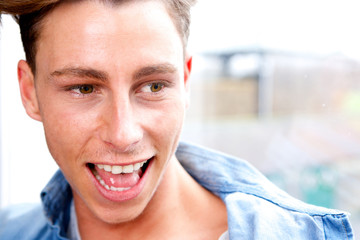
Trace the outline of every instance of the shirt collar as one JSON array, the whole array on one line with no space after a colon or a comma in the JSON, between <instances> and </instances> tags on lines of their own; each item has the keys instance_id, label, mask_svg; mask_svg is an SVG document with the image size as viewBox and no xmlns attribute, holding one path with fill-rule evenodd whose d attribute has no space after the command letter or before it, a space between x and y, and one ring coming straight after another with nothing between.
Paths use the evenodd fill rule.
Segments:
<instances>
[{"instance_id":1,"label":"shirt collar","mask_svg":"<svg viewBox=\"0 0 360 240\"><path fill-rule=\"evenodd\" d=\"M60 235L66 235L67 230L70 217L70 207L72 199L72 193L71 188L64 176L60 170L58 170L46 186L41 193L41 198L45 215L48 219L51 225L58 226L61 230Z\"/></svg>"}]
</instances>

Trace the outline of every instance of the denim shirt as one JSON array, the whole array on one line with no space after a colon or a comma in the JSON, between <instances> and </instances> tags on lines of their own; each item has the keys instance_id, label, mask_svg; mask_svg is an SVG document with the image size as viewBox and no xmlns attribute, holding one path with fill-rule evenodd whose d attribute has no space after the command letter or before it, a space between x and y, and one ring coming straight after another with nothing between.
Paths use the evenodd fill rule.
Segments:
<instances>
[{"instance_id":1,"label":"denim shirt","mask_svg":"<svg viewBox=\"0 0 360 240\"><path fill-rule=\"evenodd\" d=\"M332 239L337 240L354 238L347 214L342 212L309 205L293 198L275 186L260 173L245 161L190 144L180 143L176 155L183 166L196 181L222 199L226 205L228 217L228 235L231 240L246 239L292 239ZM70 187L62 173L58 170L41 194L42 205L30 206L26 205L21 207L17 206L6 209L0 212L0 239L8 240L15 239L35 239L39 240L48 239L66 239L69 224L72 195Z\"/></svg>"}]
</instances>

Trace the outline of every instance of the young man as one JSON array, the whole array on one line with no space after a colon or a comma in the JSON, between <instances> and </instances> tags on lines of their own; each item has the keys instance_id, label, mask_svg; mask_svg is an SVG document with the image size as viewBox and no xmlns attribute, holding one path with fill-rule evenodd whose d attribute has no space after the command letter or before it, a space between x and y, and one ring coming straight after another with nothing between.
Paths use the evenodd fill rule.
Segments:
<instances>
[{"instance_id":1,"label":"young man","mask_svg":"<svg viewBox=\"0 0 360 240\"><path fill-rule=\"evenodd\" d=\"M47 142L50 152L60 168L41 194L42 205L29 209L14 208L5 210L0 214L0 239L231 239L352 239L353 235L346 213L318 208L296 201L275 187L260 174L245 162L211 151L178 142L188 101L188 90L191 58L186 52L191 0L74 0L30 0L0 3L0 11L15 15L19 22L27 61L20 61L18 65L18 76L23 104L29 116L43 123Z\"/></svg>"}]
</instances>

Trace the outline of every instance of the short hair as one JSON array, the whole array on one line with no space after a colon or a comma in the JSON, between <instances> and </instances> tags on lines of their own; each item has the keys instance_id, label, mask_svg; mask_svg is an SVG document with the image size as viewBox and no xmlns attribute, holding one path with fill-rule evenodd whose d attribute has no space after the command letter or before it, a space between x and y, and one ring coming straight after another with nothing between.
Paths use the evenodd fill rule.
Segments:
<instances>
[{"instance_id":1,"label":"short hair","mask_svg":"<svg viewBox=\"0 0 360 240\"><path fill-rule=\"evenodd\" d=\"M0 14L11 14L19 24L22 42L25 53L26 59L34 75L36 72L36 64L35 60L37 49L37 41L40 35L42 21L44 17L60 4L69 0L12 0L10 1L4 1L0 2ZM167 8L169 14L172 19L177 30L181 37L184 49L186 48L189 34L190 18L190 9L196 2L196 0L156 0L163 2ZM125 2L136 1L147 1L145 0L97 0L107 4L117 5ZM83 0L70 0L71 2L85 1Z\"/></svg>"}]
</instances>

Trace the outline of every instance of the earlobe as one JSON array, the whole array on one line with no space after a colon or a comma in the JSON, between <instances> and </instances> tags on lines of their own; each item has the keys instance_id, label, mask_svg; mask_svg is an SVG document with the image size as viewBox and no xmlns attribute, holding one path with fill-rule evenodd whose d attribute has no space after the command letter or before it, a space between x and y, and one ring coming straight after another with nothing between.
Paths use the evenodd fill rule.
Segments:
<instances>
[{"instance_id":1,"label":"earlobe","mask_svg":"<svg viewBox=\"0 0 360 240\"><path fill-rule=\"evenodd\" d=\"M41 117L38 103L36 93L35 87L34 76L27 62L23 60L20 60L18 64L18 69L17 67L18 74L18 78L21 96L22 102L25 109L28 115L32 118L36 120L41 121Z\"/></svg>"},{"instance_id":2,"label":"earlobe","mask_svg":"<svg viewBox=\"0 0 360 240\"><path fill-rule=\"evenodd\" d=\"M184 70L184 82L186 94L186 108L188 108L190 103L190 85L189 80L192 67L192 56L190 55L186 55Z\"/></svg>"},{"instance_id":3,"label":"earlobe","mask_svg":"<svg viewBox=\"0 0 360 240\"><path fill-rule=\"evenodd\" d=\"M192 67L192 56L188 55L187 55L185 60L185 64L184 75L185 86L188 87L188 82L190 75Z\"/></svg>"}]
</instances>

